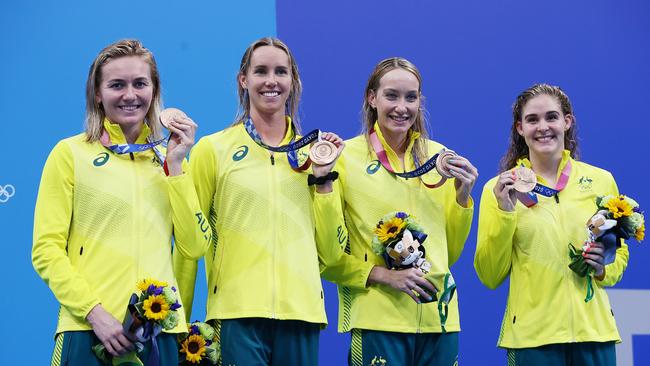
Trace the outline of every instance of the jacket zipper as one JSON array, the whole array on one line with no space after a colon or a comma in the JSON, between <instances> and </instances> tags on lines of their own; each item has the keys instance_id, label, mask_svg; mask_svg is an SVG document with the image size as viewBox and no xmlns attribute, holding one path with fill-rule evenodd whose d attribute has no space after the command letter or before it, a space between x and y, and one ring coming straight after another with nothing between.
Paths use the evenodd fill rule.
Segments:
<instances>
[{"instance_id":1,"label":"jacket zipper","mask_svg":"<svg viewBox=\"0 0 650 366\"><path fill-rule=\"evenodd\" d=\"M564 223L564 213L560 204L559 196L559 192L554 195L556 209L558 213L561 230L562 231L560 237L565 238L567 237L565 228ZM574 331L574 319L573 314L574 310L572 302L569 302L569 314L568 312L569 320L569 330L571 342L575 342ZM571 294L572 282L572 271L567 265L564 270L565 276L565 281L567 289L567 293Z\"/></svg>"},{"instance_id":2,"label":"jacket zipper","mask_svg":"<svg viewBox=\"0 0 650 366\"><path fill-rule=\"evenodd\" d=\"M142 196L139 191L140 187L138 176L137 162L133 154L129 152L131 161L130 168L132 174L133 188L132 192L134 205L132 209L132 217L135 218L141 209L141 200ZM141 268L141 256L143 239L141 230L137 230L137 220L131 220L132 228L132 233L136 235L137 241L134 250L136 258L135 259L136 267L135 278L137 282L142 277Z\"/></svg>"},{"instance_id":3,"label":"jacket zipper","mask_svg":"<svg viewBox=\"0 0 650 366\"><path fill-rule=\"evenodd\" d=\"M271 278L272 300L272 319L276 319L276 297L277 293L276 282L276 252L277 238L276 225L271 224L272 231L271 235L272 255ZM275 165L275 160L272 152L270 156L271 163L271 167L269 167L270 179L271 183L269 186L270 189L269 194L270 201L269 208L269 219L274 220L273 208L275 207L276 179L275 169L273 168Z\"/></svg>"}]
</instances>

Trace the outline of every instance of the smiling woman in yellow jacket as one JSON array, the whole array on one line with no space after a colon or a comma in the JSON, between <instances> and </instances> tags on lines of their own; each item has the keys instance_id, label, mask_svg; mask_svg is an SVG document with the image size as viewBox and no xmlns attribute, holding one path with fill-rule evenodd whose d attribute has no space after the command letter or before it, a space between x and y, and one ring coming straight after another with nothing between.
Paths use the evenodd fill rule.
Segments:
<instances>
[{"instance_id":1,"label":"smiling woman in yellow jacket","mask_svg":"<svg viewBox=\"0 0 650 366\"><path fill-rule=\"evenodd\" d=\"M129 299L140 279L151 278L176 285L172 266L172 238L175 238L175 251L190 258L200 257L209 245L210 229L199 225L196 216L201 214L191 177L183 173L183 159L193 144L196 125L189 119L176 120L168 126L172 134L166 153L167 177L163 169L164 152L151 142L161 140L161 129L158 120L160 108L160 81L153 55L136 40L125 40L110 45L100 52L91 67L87 85L87 132L60 141L51 152L44 167L35 210L32 260L35 269L48 285L60 303L55 350L52 359L52 365L101 365L90 347L101 341L112 356L128 353L134 346L123 331L122 325ZM161 334L158 338L162 365L177 365L175 334ZM109 147L119 144L130 144L130 148L143 151L123 154ZM170 333L187 331L182 320ZM183 320L183 307L178 310ZM144 352L149 352L149 342Z\"/></svg>"},{"instance_id":2,"label":"smiling woman in yellow jacket","mask_svg":"<svg viewBox=\"0 0 650 366\"><path fill-rule=\"evenodd\" d=\"M317 219L317 235L319 241L340 244L339 259L322 269L323 278L339 284L339 332L351 332L350 365L439 365L452 366L458 359L458 334L460 327L457 295L448 304L448 316L444 330L438 309L438 302L429 302L433 286L419 269L388 270L383 258L374 252L371 245L375 227L380 219L389 212L402 211L414 216L429 237L422 244L426 249L426 258L431 264L430 274L447 274L460 255L471 226L473 207L470 192L479 173L466 158L456 156L450 163L453 180L435 189L426 188L423 182L433 183L441 178L434 170L420 178L404 179L388 170L401 172L413 170L430 156L442 150L444 146L427 138L421 94L421 76L415 65L401 57L382 60L375 68L368 81L364 102L363 134L348 141L336 165L339 180L318 185L314 208ZM372 138L379 143L377 147L385 152L387 161L381 162L377 151L370 142ZM314 167L314 176L325 176L332 167ZM443 281L439 281L438 296L443 297Z\"/></svg>"},{"instance_id":3,"label":"smiling woman in yellow jacket","mask_svg":"<svg viewBox=\"0 0 650 366\"><path fill-rule=\"evenodd\" d=\"M307 184L308 170L301 170L307 154L303 151L284 153L271 150L298 140L298 122L295 118L301 92L301 84L296 63L287 46L277 38L262 38L250 45L243 55L237 79L239 90L241 113L231 127L201 139L192 151L190 162L200 203L215 234L212 245L205 258L208 285L207 320L214 324L220 337L222 365L315 365L318 361L318 344L320 328L327 323L319 270L319 259L326 260L314 237L315 220L312 211L312 192ZM175 268L184 302L188 307L192 303L197 267L197 263L175 255ZM323 134L324 138L336 143L343 142L333 134Z\"/></svg>"},{"instance_id":4,"label":"smiling woman in yellow jacket","mask_svg":"<svg viewBox=\"0 0 650 366\"><path fill-rule=\"evenodd\" d=\"M604 287L614 285L620 280L627 265L628 252L626 243L617 249L615 261L605 267L602 244L597 243L585 256L585 261L593 268L595 281L593 298L588 302L584 301L586 279L575 274L568 266L570 261L568 245L581 246L587 237L585 223L596 211L595 198L600 195L617 195L618 191L615 181L609 172L576 160L577 144L575 120L571 104L566 94L558 87L539 83L521 93L513 107L513 123L510 148L500 165L503 173L487 182L483 189L480 206L478 239L474 263L479 277L486 286L494 289L510 276L509 296L498 345L508 350L508 365L615 365L614 343L620 340L612 310ZM536 204L521 196L525 205L516 197L512 168L522 165L532 169L541 183L558 191L552 198L538 195Z\"/></svg>"}]
</instances>

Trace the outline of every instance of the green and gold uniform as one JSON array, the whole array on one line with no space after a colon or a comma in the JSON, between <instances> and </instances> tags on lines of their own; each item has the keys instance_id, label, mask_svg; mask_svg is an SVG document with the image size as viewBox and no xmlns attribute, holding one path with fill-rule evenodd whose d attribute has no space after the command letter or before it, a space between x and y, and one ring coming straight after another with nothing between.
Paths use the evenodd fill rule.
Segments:
<instances>
[{"instance_id":1,"label":"green and gold uniform","mask_svg":"<svg viewBox=\"0 0 650 366\"><path fill-rule=\"evenodd\" d=\"M201 213L191 178L186 174L167 178L153 151L120 155L114 154L98 142L88 143L84 133L60 141L52 150L44 167L35 209L32 260L34 268L50 288L61 305L58 318L56 333L92 330L85 317L98 303L118 320L124 319L130 295L136 291L136 283L143 278L152 278L176 285L172 264L172 237L175 237L175 251L189 257L199 257L209 245L210 229L202 230L196 218ZM125 138L119 126L105 119L104 126L114 144L125 143ZM145 124L136 143L145 143L150 131ZM186 332L185 322L181 322L170 333ZM183 307L178 310L183 320Z\"/></svg>"},{"instance_id":2,"label":"green and gold uniform","mask_svg":"<svg viewBox=\"0 0 650 366\"><path fill-rule=\"evenodd\" d=\"M627 265L628 255L627 245L623 244L617 251L615 262L606 266L606 277L601 281L594 280L594 295L592 300L585 303L586 278L577 276L569 267L569 243L579 248L587 238L585 223L596 211L595 198L600 195L617 195L618 191L615 181L609 172L572 159L568 151L564 151L562 160L558 170L558 177L570 160L571 168L568 184L555 198L538 195L539 202L530 209L518 202L513 212L501 211L493 192L498 176L485 183L481 199L479 221L478 239L474 263L479 279L490 288L496 288L509 276L510 280L509 296L498 343L500 347L511 349L532 348L551 344L585 342L621 342L613 314L604 286L613 286L620 280ZM525 158L519 161L530 168L530 162ZM543 178L537 178L544 184Z\"/></svg>"},{"instance_id":3,"label":"green and gold uniform","mask_svg":"<svg viewBox=\"0 0 650 366\"><path fill-rule=\"evenodd\" d=\"M394 211L402 211L414 216L428 237L424 243L427 260L432 264L431 273L448 273L450 267L460 256L470 229L473 212L473 203L466 209L457 203L453 180L436 189L428 189L417 178L406 179L395 176L383 168L363 135L347 141L335 168L340 174L331 194L316 194L315 207L316 217L326 225L317 226L317 235L322 242L338 241L341 255L338 261L333 262L322 271L323 278L339 284L339 317L338 328L340 332L352 331L351 365L368 364L373 360L383 359L389 364L411 365L408 357L418 354L412 364L432 358L419 351L433 351L435 347L418 339L423 334L442 334L437 302L418 304L406 294L383 285L365 286L373 266L386 266L384 259L373 252L371 245L374 228L383 216ZM395 343L393 348L380 347L382 342L373 342L374 346L366 346L365 334L378 334L403 333L414 339ZM460 331L458 308L458 297L454 296L449 304L446 330L451 333ZM416 169L411 152L415 139L420 137L417 132L411 132L404 159L406 171ZM384 139L379 128L374 128L393 167L401 166L400 160ZM457 356L457 334L454 348L447 347L439 352L449 352L446 364L452 365ZM432 156L444 147L435 141L427 141L427 149ZM441 179L436 171L422 176L429 184ZM409 354L404 353L409 344L421 344Z\"/></svg>"}]
</instances>

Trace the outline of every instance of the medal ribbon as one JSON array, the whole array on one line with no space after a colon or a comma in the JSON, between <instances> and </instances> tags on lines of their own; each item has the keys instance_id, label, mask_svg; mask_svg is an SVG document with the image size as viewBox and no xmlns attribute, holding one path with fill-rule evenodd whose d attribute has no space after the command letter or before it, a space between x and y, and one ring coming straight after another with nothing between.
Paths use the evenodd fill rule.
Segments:
<instances>
[{"instance_id":1,"label":"medal ribbon","mask_svg":"<svg viewBox=\"0 0 650 366\"><path fill-rule=\"evenodd\" d=\"M165 138L153 142L149 142L145 144L112 144L110 137L107 131L104 129L100 138L100 142L102 145L116 154L136 153L145 151L151 148L154 152L162 167L165 163L165 158L159 150L154 147L164 142Z\"/></svg>"},{"instance_id":2,"label":"medal ribbon","mask_svg":"<svg viewBox=\"0 0 650 366\"><path fill-rule=\"evenodd\" d=\"M370 142L373 149L376 154L379 161L386 170L393 174L403 178L410 178L419 177L427 173L436 167L436 159L440 153L436 154L422 165L420 165L416 155L413 151L413 157L416 168L415 170L409 172L399 173L394 170L391 165L386 152L378 137L373 127L370 131L369 136ZM427 188L436 188L442 186L446 180L446 177L441 177L440 181L434 184L428 184L420 178L420 180Z\"/></svg>"},{"instance_id":3,"label":"medal ribbon","mask_svg":"<svg viewBox=\"0 0 650 366\"><path fill-rule=\"evenodd\" d=\"M529 208L533 206L538 203L538 198L536 193L540 194L547 197L551 197L556 195L565 188L568 182L572 167L570 159L568 160L565 166L560 175L555 188L551 188L547 186L537 183L531 192L524 193L520 192L516 192L517 197L525 206ZM520 166L524 166L523 164Z\"/></svg>"},{"instance_id":4,"label":"medal ribbon","mask_svg":"<svg viewBox=\"0 0 650 366\"><path fill-rule=\"evenodd\" d=\"M315 141L319 140L320 131L316 129L310 132L294 143L295 131L294 132L290 143L286 145L276 147L265 144L256 130L251 118L249 117L244 123L245 129L251 138L260 146L268 150L275 152L286 152L288 161L293 170L300 171L305 171L311 164L311 160L308 158L301 166L299 163L297 151Z\"/></svg>"}]
</instances>

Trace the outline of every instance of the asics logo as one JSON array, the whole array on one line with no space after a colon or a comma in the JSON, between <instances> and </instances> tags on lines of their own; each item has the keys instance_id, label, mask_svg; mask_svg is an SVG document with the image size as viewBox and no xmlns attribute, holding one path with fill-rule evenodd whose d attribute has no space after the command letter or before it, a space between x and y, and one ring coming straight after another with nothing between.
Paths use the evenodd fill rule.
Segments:
<instances>
[{"instance_id":1,"label":"asics logo","mask_svg":"<svg viewBox=\"0 0 650 366\"><path fill-rule=\"evenodd\" d=\"M8 184L4 186L0 185L0 203L4 203L8 201L9 199L15 195L15 189L13 185L9 184Z\"/></svg>"},{"instance_id":2,"label":"asics logo","mask_svg":"<svg viewBox=\"0 0 650 366\"><path fill-rule=\"evenodd\" d=\"M235 161L239 161L243 159L247 154L248 152L248 147L245 145L241 145L243 146L239 146L236 151L232 156L232 160Z\"/></svg>"},{"instance_id":3,"label":"asics logo","mask_svg":"<svg viewBox=\"0 0 650 366\"><path fill-rule=\"evenodd\" d=\"M93 165L97 167L103 166L109 159L109 154L105 152L98 154L98 156L97 158L93 160Z\"/></svg>"},{"instance_id":4,"label":"asics logo","mask_svg":"<svg viewBox=\"0 0 650 366\"><path fill-rule=\"evenodd\" d=\"M373 160L367 167L366 172L371 175L375 173L379 170L380 164L381 163L377 160Z\"/></svg>"}]
</instances>

